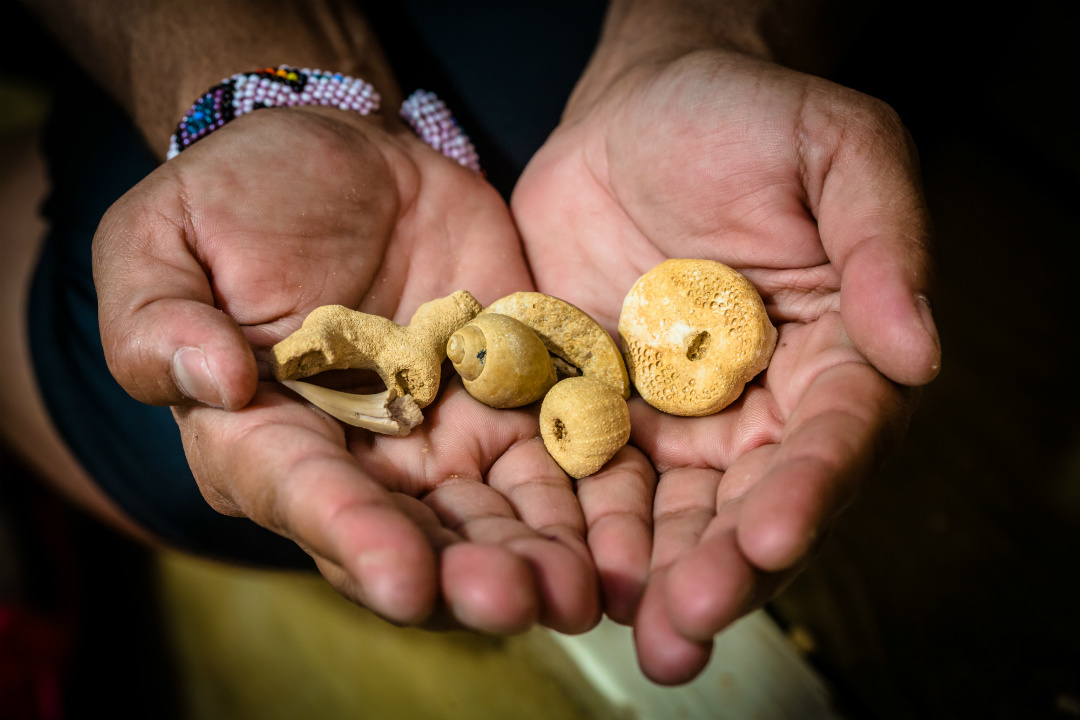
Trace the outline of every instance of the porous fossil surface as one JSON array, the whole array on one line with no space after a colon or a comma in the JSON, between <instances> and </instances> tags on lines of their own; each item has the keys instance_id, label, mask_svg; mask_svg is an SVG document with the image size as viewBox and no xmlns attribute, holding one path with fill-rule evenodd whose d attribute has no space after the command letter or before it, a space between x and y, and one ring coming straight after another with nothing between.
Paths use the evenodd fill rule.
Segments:
<instances>
[{"instance_id":1,"label":"porous fossil surface","mask_svg":"<svg viewBox=\"0 0 1080 720\"><path fill-rule=\"evenodd\" d=\"M612 386L587 376L562 379L547 393L542 404L540 418L541 434L549 453L566 473L576 479L582 479L596 472L628 442L631 430L629 413L626 402Z\"/></svg>"},{"instance_id":2,"label":"porous fossil surface","mask_svg":"<svg viewBox=\"0 0 1080 720\"><path fill-rule=\"evenodd\" d=\"M411 395L419 407L424 407L434 400L438 389L447 340L459 328L480 312L480 304L466 291L458 291L449 296L425 303L416 310L408 326L401 326L386 318L355 311L342 306L333 305L318 307L308 315L301 328L272 348L270 362L272 373L277 380L295 380L333 369L363 369L376 371L388 389L397 397Z\"/></svg>"},{"instance_id":3,"label":"porous fossil surface","mask_svg":"<svg viewBox=\"0 0 1080 720\"><path fill-rule=\"evenodd\" d=\"M756 288L740 273L721 263L712 260L674 259L662 262L638 279L625 298L618 328L629 377L645 401L663 412L683 416L706 416L717 412L738 398L746 383L768 366L778 337Z\"/></svg>"}]
</instances>

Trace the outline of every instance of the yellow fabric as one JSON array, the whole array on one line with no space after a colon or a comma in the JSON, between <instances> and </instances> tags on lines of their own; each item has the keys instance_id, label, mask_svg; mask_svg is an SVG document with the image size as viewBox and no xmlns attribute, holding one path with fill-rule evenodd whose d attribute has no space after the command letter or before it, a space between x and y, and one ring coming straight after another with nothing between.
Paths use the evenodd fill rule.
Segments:
<instances>
[{"instance_id":1,"label":"yellow fabric","mask_svg":"<svg viewBox=\"0 0 1080 720\"><path fill-rule=\"evenodd\" d=\"M466 632L437 633L395 627L339 597L319 576L242 569L166 552L159 557L158 572L166 636L172 645L185 718L204 720L268 720L305 717L333 720L340 718L440 720L444 719L589 720L620 717L587 682L547 632L539 629L514 638L494 638Z\"/></svg>"}]
</instances>

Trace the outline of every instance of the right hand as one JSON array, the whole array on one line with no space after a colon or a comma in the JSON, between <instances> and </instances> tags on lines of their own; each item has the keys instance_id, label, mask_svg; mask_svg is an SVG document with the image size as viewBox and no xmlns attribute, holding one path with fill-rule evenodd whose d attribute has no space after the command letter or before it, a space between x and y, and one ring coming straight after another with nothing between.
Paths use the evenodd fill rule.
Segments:
<instances>
[{"instance_id":1,"label":"right hand","mask_svg":"<svg viewBox=\"0 0 1080 720\"><path fill-rule=\"evenodd\" d=\"M498 633L522 631L536 621L565 632L583 631L596 622L600 613L596 573L584 541L584 519L570 484L536 437L536 419L526 412L494 411L469 398L456 379L425 412L426 421L407 438L372 437L312 410L269 377L260 359L318 305L339 304L407 323L418 304L466 288L483 303L533 286L508 209L489 184L425 146L400 125L321 108L260 110L228 124L164 164L120 199L107 213L94 240L94 275L99 297L101 335L110 369L123 388L143 403L174 406L189 462L205 499L222 514L245 516L301 545L339 592L396 623L419 624L444 611L452 624Z\"/></svg>"}]
</instances>

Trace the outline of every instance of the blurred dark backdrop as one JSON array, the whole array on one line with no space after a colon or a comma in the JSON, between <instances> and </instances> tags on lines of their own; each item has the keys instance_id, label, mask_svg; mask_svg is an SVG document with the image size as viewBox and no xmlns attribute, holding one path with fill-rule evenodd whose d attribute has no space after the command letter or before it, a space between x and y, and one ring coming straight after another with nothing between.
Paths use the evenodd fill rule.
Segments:
<instances>
[{"instance_id":1,"label":"blurred dark backdrop","mask_svg":"<svg viewBox=\"0 0 1080 720\"><path fill-rule=\"evenodd\" d=\"M942 375L927 388L904 446L844 516L817 561L773 607L777 617L809 628L818 661L859 716L878 718L1080 718L1080 423L1077 419L1077 343L1072 334L1077 262L1080 257L1080 141L1073 99L1079 67L1072 35L1080 15L1076 3L1033 2L999 11L964 3L880 3L831 77L889 102L906 122L920 149L928 200L935 223L940 278L934 308L944 345Z\"/></svg>"},{"instance_id":2,"label":"blurred dark backdrop","mask_svg":"<svg viewBox=\"0 0 1080 720\"><path fill-rule=\"evenodd\" d=\"M926 391L903 448L871 482L831 535L814 565L768 610L796 634L809 657L834 686L847 715L868 720L1080 717L1080 427L1075 410L1080 392L1072 318L1080 240L1080 136L1073 107L1080 68L1073 39L1080 17L1078 3L1031 2L996 12L985 5L920 2L877 3L866 15L828 77L889 102L906 122L920 148L927 194L935 221L940 280L934 302L944 347L943 373ZM109 695L117 717L167 695L169 684L130 659L155 657L154 618L143 606L154 599L137 579L145 558L140 550L62 507L60 515L77 533L68 556L48 549L51 535L15 522L16 548L34 569L36 593L57 609L67 586L48 577L82 578L79 597L84 631L75 636L72 717ZM0 0L0 80L46 88L60 57L13 0ZM12 461L3 461L0 503L9 516L26 502L28 480ZM144 683L144 690L120 698L106 691L120 674ZM486 147L498 174L511 172L502 161L521 149L502 150Z\"/></svg>"}]
</instances>

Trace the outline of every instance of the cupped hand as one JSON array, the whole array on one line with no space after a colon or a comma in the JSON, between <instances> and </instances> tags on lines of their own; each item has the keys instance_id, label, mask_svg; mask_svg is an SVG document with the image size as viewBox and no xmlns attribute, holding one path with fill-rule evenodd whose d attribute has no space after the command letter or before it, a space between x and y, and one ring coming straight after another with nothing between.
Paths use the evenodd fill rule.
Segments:
<instances>
[{"instance_id":1,"label":"cupped hand","mask_svg":"<svg viewBox=\"0 0 1080 720\"><path fill-rule=\"evenodd\" d=\"M483 303L532 285L507 206L483 179L437 154L399 126L328 109L263 109L228 124L158 168L110 208L95 237L94 262L102 338L111 371L127 391L142 402L174 406L190 465L204 497L219 512L246 517L295 541L314 558L323 575L343 594L397 623L454 623L489 632L517 632L537 621L568 632L585 630L600 614L595 572L584 542L584 522L570 484L537 441L533 414L490 410L468 397L455 379L425 411L426 421L407 438L382 437L341 425L269 379L264 361L269 347L293 331L314 307L336 303L406 323L419 304L466 288Z\"/></svg>"},{"instance_id":2,"label":"cupped hand","mask_svg":"<svg viewBox=\"0 0 1080 720\"><path fill-rule=\"evenodd\" d=\"M927 299L931 264L927 247L929 228L913 147L896 115L883 103L840 86L741 55L717 50L629 67L599 83L585 75L558 128L523 173L511 203L538 290L573 301L615 332L623 298L638 277L666 258L712 258L742 271L758 288L780 336L771 364L735 404L708 418L682 418L661 414L637 398L631 401L632 443L648 456L659 474L653 503L648 488L620 508L632 552L618 557L598 551L594 534L588 536L602 578L649 578L638 585L603 583L609 614L634 624L639 661L647 675L664 684L687 681L705 667L714 634L772 597L799 571L830 525L901 434L913 407L915 388L934 378L941 354ZM588 491L605 476L583 480L579 492L586 517L608 517L612 500ZM652 527L651 551L641 541L641 527ZM615 614L609 605L612 596L622 598ZM631 617L627 599L639 597ZM620 544L607 532L604 546Z\"/></svg>"}]
</instances>

